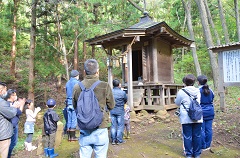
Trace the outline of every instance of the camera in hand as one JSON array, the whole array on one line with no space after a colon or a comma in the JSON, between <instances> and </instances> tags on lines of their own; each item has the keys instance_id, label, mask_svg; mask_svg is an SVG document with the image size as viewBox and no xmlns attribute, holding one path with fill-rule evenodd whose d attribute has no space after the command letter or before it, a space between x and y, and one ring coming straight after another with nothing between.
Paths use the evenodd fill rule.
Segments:
<instances>
[{"instance_id":1,"label":"camera in hand","mask_svg":"<svg viewBox=\"0 0 240 158\"><path fill-rule=\"evenodd\" d=\"M180 116L180 108L179 108L175 111L174 115L175 113L175 116Z\"/></svg>"}]
</instances>

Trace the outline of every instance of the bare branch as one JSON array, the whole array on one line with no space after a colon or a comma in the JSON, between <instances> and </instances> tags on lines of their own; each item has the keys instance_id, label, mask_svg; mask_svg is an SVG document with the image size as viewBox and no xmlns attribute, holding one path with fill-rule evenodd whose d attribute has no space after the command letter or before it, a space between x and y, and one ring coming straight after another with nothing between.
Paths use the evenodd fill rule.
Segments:
<instances>
[{"instance_id":1,"label":"bare branch","mask_svg":"<svg viewBox=\"0 0 240 158\"><path fill-rule=\"evenodd\" d=\"M132 4L133 6L139 10L139 11L144 12L144 9L139 6L134 2L132 0L128 0L128 2Z\"/></svg>"}]
</instances>

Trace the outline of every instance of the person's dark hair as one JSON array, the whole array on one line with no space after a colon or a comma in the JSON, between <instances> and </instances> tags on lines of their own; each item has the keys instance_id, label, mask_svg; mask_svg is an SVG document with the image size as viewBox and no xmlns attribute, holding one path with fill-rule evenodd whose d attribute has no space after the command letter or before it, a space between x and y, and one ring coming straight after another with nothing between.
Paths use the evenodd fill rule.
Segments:
<instances>
[{"instance_id":1,"label":"person's dark hair","mask_svg":"<svg viewBox=\"0 0 240 158\"><path fill-rule=\"evenodd\" d=\"M118 87L120 83L121 82L117 79L114 79L112 83L113 83L113 87Z\"/></svg>"},{"instance_id":2,"label":"person's dark hair","mask_svg":"<svg viewBox=\"0 0 240 158\"><path fill-rule=\"evenodd\" d=\"M203 94L205 95L209 95L210 94L210 90L208 85L207 82L208 80L206 76L205 75L201 75L197 77L197 79L199 83L199 84L203 86L202 88L203 90Z\"/></svg>"},{"instance_id":3,"label":"person's dark hair","mask_svg":"<svg viewBox=\"0 0 240 158\"><path fill-rule=\"evenodd\" d=\"M16 90L12 89L9 89L7 92L7 94L5 98L5 100L9 99L10 98L12 94L16 93Z\"/></svg>"},{"instance_id":4,"label":"person's dark hair","mask_svg":"<svg viewBox=\"0 0 240 158\"><path fill-rule=\"evenodd\" d=\"M190 74L186 75L183 79L183 80L187 87L188 86L193 86L195 82L196 79L194 75L193 74Z\"/></svg>"},{"instance_id":5,"label":"person's dark hair","mask_svg":"<svg viewBox=\"0 0 240 158\"><path fill-rule=\"evenodd\" d=\"M98 62L94 59L87 59L89 60L85 61L84 66L84 68L86 75L92 75L96 74L99 68L99 66Z\"/></svg>"}]
</instances>

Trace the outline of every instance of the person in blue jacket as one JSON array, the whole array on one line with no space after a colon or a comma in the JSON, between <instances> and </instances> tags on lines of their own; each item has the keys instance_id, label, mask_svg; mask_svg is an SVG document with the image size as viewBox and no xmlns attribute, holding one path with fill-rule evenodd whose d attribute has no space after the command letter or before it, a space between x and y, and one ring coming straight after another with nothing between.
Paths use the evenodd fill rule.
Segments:
<instances>
[{"instance_id":1,"label":"person in blue jacket","mask_svg":"<svg viewBox=\"0 0 240 158\"><path fill-rule=\"evenodd\" d=\"M205 75L201 75L197 77L198 82L201 95L201 99L200 103L203 111L203 115L202 134L202 149L205 150L209 150L211 145L213 132L212 129L212 125L214 117L214 104L213 106L214 93L209 87L207 83L208 80L206 76Z\"/></svg>"},{"instance_id":2,"label":"person in blue jacket","mask_svg":"<svg viewBox=\"0 0 240 158\"><path fill-rule=\"evenodd\" d=\"M115 106L111 111L110 109L111 121L112 125L111 126L111 131L112 145L124 143L125 141L123 140L124 124L124 116L125 112L124 109L124 105L127 101L127 96L125 92L126 91L121 90L121 85L119 80L118 79L114 79L113 82L113 88L112 92L115 100Z\"/></svg>"},{"instance_id":3,"label":"person in blue jacket","mask_svg":"<svg viewBox=\"0 0 240 158\"><path fill-rule=\"evenodd\" d=\"M66 124L64 128L64 132L68 134L68 141L76 141L78 140L76 136L75 137L75 133L77 125L77 120L76 113L73 107L72 101L72 97L74 85L79 83L79 72L76 70L72 70L70 74L70 79L66 84L66 106L63 110L63 112L66 122Z\"/></svg>"}]
</instances>

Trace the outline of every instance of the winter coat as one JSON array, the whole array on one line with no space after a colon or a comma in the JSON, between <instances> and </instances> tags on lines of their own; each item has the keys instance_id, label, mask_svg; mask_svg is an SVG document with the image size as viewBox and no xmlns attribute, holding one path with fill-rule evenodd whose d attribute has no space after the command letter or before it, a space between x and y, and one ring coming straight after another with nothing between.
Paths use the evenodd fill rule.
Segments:
<instances>
[{"instance_id":1,"label":"winter coat","mask_svg":"<svg viewBox=\"0 0 240 158\"><path fill-rule=\"evenodd\" d=\"M74 85L78 83L80 81L76 79L77 78L71 77L70 79L66 84L66 100L67 106L72 106L73 105L72 102L73 91Z\"/></svg>"},{"instance_id":2,"label":"winter coat","mask_svg":"<svg viewBox=\"0 0 240 158\"><path fill-rule=\"evenodd\" d=\"M203 121L203 119L202 119L195 121L191 120L189 116L188 117L188 112L185 110L188 109L189 108L191 99L185 92L181 89L180 89L177 94L177 96L175 100L175 104L179 106L180 106L180 114L179 119L180 117L180 122L181 124L198 123L202 123ZM200 91L199 89L194 87L195 86L187 86L183 88L184 89L192 95L197 96L197 100L200 104L200 100L201 94L200 96ZM186 109L185 109L181 103L183 103L186 108Z\"/></svg>"},{"instance_id":3,"label":"winter coat","mask_svg":"<svg viewBox=\"0 0 240 158\"><path fill-rule=\"evenodd\" d=\"M57 122L59 121L59 117L56 112L52 109L48 109L45 113L43 118L44 124L44 130L46 134L51 134L56 132L57 130Z\"/></svg>"},{"instance_id":4,"label":"winter coat","mask_svg":"<svg viewBox=\"0 0 240 158\"><path fill-rule=\"evenodd\" d=\"M12 124L10 120L15 116L16 116L17 111L16 108L12 107L10 107L8 102L1 98L0 99L0 128L1 126L0 131L0 141L3 140L11 138L11 137L13 134L13 128Z\"/></svg>"},{"instance_id":5,"label":"winter coat","mask_svg":"<svg viewBox=\"0 0 240 158\"><path fill-rule=\"evenodd\" d=\"M94 90L96 96L100 105L100 107L103 112L103 120L99 128L105 128L109 127L110 121L109 116L109 112L107 112L106 107L109 110L113 109L115 105L114 96L113 98L112 90L109 84L106 82L101 81ZM98 80L100 79L97 76L93 75L86 75L83 81L82 80L83 85L87 88L90 88L92 84ZM77 108L77 104L78 98L81 92L81 89L79 85L75 85L74 87L73 94L73 105L75 110Z\"/></svg>"},{"instance_id":6,"label":"winter coat","mask_svg":"<svg viewBox=\"0 0 240 158\"><path fill-rule=\"evenodd\" d=\"M202 108L203 112L203 120L210 120L214 119L214 108L213 104L214 94L212 90L210 88L210 93L209 95L205 95L203 92L202 86L200 87L201 99L200 104Z\"/></svg>"},{"instance_id":7,"label":"winter coat","mask_svg":"<svg viewBox=\"0 0 240 158\"><path fill-rule=\"evenodd\" d=\"M123 91L118 87L114 87L113 90L112 90L115 101L115 107L109 112L112 114L119 115L123 114L121 115L124 115L124 105L127 101L127 96L125 91Z\"/></svg>"}]
</instances>

